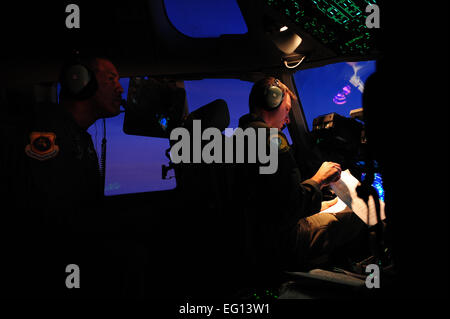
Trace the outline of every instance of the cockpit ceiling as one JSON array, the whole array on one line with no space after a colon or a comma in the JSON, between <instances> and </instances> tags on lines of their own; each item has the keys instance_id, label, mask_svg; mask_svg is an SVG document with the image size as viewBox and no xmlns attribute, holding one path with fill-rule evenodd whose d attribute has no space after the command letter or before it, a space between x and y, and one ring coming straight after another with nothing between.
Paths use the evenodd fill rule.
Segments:
<instances>
[{"instance_id":1,"label":"cockpit ceiling","mask_svg":"<svg viewBox=\"0 0 450 319\"><path fill-rule=\"evenodd\" d=\"M371 13L371 7L377 4L375 0L263 0L267 7L282 20L290 25L298 31L301 35L306 34L310 36L315 40L332 51L337 56L363 56L377 53L375 28L368 28L366 21L369 15L365 8L368 8Z\"/></svg>"},{"instance_id":2,"label":"cockpit ceiling","mask_svg":"<svg viewBox=\"0 0 450 319\"><path fill-rule=\"evenodd\" d=\"M169 20L165 11L164 0L134 1L132 6L127 2L109 2L98 5L83 3L83 26L78 30L68 30L63 27L57 28L65 16L64 7L52 5L43 16L49 15L48 19L42 20L42 16L30 14L21 23L25 26L14 34L7 34L4 40L4 47L0 61L3 75L0 81L21 82L35 82L54 81L67 53L75 48L87 54L104 55L110 57L116 64L121 76L128 76L149 74L158 75L214 76L229 75L240 77L257 72L283 70L283 59L306 56L299 67L289 71L319 66L342 61L359 61L377 58L376 35L374 29L366 29L364 21L365 7L369 0L295 0L237 0L248 30L248 34L236 35L226 35L216 38L190 38L176 30ZM274 25L286 25L302 38L301 45L289 56L277 49L269 32ZM9 18L1 22L2 26L11 23L21 11L19 7L12 11ZM35 10L42 10L40 4Z\"/></svg>"}]
</instances>

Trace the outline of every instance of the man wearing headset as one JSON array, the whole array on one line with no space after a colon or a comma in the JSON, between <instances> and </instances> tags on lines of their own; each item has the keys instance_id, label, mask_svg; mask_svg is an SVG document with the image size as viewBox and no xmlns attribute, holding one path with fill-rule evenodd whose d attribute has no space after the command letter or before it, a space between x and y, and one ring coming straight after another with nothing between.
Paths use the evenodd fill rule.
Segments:
<instances>
[{"instance_id":1,"label":"man wearing headset","mask_svg":"<svg viewBox=\"0 0 450 319\"><path fill-rule=\"evenodd\" d=\"M29 260L38 263L36 271L39 275L31 288L24 289L19 283L17 287L23 292L41 296L62 297L66 292L69 297L80 295L77 289L67 289L64 284L66 278L65 267L73 263L80 267L83 279L79 291L85 295L107 292L108 279L99 278L113 265L102 265L112 255L107 253L101 241L104 235L100 235L108 221L108 217L102 214L101 206L103 194L98 158L90 134L86 131L97 119L117 116L120 112L121 96L124 90L119 82L119 74L112 62L104 58L81 58L77 56L64 66L60 76L61 89L59 104L46 103L38 105L24 147L27 169L27 188L24 200L27 230L24 230L24 250L21 257L32 256ZM26 264L18 262L19 267Z\"/></svg>"},{"instance_id":2,"label":"man wearing headset","mask_svg":"<svg viewBox=\"0 0 450 319\"><path fill-rule=\"evenodd\" d=\"M78 57L64 66L60 78L61 88L59 105L42 106L35 118L29 137L29 143L25 148L25 153L29 158L32 180L38 186L33 189L33 197L38 197L32 204L41 205L45 208L56 208L60 205L73 208L94 205L101 197L103 193L100 177L98 158L90 135L86 130L99 119L116 116L120 113L121 96L123 89L119 81L119 76L115 67L109 60L100 58L87 58L82 61Z\"/></svg>"},{"instance_id":3,"label":"man wearing headset","mask_svg":"<svg viewBox=\"0 0 450 319\"><path fill-rule=\"evenodd\" d=\"M290 120L289 115L292 100L297 98L288 87L273 77L258 80L252 88L249 98L250 113L240 118L239 125L242 129L251 128L275 128L279 130L277 136L267 136L268 145L276 141L278 148L278 169L273 175L261 175L249 165L239 173L241 186L240 191L245 198L241 198L245 204L248 224L247 242L251 242L248 254L261 266L271 268L289 268L310 267L325 261L334 248L358 234L362 222L352 213L343 219L334 214L318 213L337 202L337 198L327 202L322 202L322 188L340 179L341 165L333 162L324 162L312 177L305 180L301 175L286 137L281 131ZM356 224L353 231L349 232L346 226Z\"/></svg>"}]
</instances>

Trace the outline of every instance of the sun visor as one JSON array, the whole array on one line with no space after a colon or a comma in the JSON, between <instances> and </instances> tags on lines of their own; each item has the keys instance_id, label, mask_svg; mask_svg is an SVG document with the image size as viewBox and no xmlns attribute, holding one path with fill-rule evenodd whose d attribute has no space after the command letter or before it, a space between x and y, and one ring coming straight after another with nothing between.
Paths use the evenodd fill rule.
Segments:
<instances>
[{"instance_id":1,"label":"sun visor","mask_svg":"<svg viewBox=\"0 0 450 319\"><path fill-rule=\"evenodd\" d=\"M177 87L175 81L154 79L155 78L146 78L136 77L130 79L123 129L126 134L152 137L169 138L171 130L181 125L181 121L184 115L186 94L184 88Z\"/></svg>"}]
</instances>

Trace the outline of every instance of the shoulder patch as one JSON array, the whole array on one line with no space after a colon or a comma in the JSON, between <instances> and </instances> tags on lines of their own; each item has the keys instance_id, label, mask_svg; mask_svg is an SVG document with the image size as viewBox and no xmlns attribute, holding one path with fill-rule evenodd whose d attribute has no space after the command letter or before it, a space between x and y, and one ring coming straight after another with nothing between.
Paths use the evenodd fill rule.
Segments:
<instances>
[{"instance_id":1,"label":"shoulder patch","mask_svg":"<svg viewBox=\"0 0 450 319\"><path fill-rule=\"evenodd\" d=\"M32 132L30 135L30 143L25 148L25 153L30 157L41 161L53 158L59 153L59 146L55 144L56 134L52 132Z\"/></svg>"},{"instance_id":2,"label":"shoulder patch","mask_svg":"<svg viewBox=\"0 0 450 319\"><path fill-rule=\"evenodd\" d=\"M285 152L285 151L289 150L289 146L287 141L285 137L283 135L276 133L278 134L273 134L269 136L268 141L269 146L272 144L276 145L277 149L281 152Z\"/></svg>"}]
</instances>

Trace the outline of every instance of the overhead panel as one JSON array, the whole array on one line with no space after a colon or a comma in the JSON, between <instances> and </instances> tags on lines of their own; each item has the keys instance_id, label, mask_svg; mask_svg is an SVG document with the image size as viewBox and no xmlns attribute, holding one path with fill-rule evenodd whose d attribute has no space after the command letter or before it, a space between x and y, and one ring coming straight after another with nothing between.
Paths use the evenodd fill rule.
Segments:
<instances>
[{"instance_id":1,"label":"overhead panel","mask_svg":"<svg viewBox=\"0 0 450 319\"><path fill-rule=\"evenodd\" d=\"M367 14L366 8L377 4L377 1L371 0L265 0L267 5L278 12L285 17L298 28L305 31L338 55L367 55L376 51L375 32L374 28L369 29L365 23L372 10Z\"/></svg>"}]
</instances>

